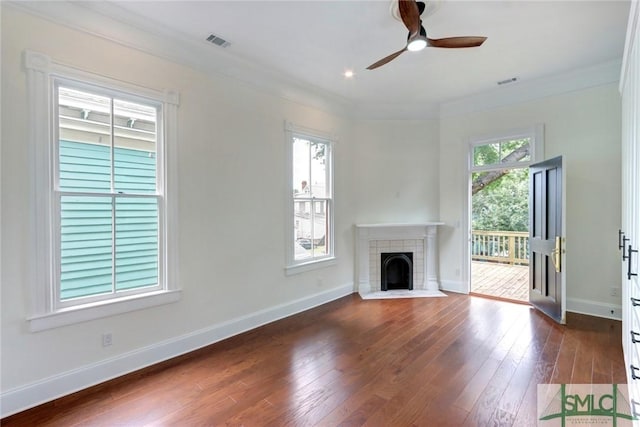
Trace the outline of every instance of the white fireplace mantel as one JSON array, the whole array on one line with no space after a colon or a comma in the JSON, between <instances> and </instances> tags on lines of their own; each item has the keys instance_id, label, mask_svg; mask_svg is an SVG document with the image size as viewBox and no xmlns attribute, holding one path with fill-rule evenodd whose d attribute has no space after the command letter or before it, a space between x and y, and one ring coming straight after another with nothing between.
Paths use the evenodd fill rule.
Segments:
<instances>
[{"instance_id":1,"label":"white fireplace mantel","mask_svg":"<svg viewBox=\"0 0 640 427\"><path fill-rule=\"evenodd\" d=\"M418 270L414 275L414 290L439 290L439 285L436 265L437 259L437 227L445 224L441 222L425 222L423 223L390 223L368 224L356 224L356 269L358 290L360 294L380 291L379 278L371 277L372 273L376 271L374 263L378 263L379 245L392 251L406 251L407 247L416 249L414 253L414 269ZM378 244L378 250L374 249Z\"/></svg>"}]
</instances>

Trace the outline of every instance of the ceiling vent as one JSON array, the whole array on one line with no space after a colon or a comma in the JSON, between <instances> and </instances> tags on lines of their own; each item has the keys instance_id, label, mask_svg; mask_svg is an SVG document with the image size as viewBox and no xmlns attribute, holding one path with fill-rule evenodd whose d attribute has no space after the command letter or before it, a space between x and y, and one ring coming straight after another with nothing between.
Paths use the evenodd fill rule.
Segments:
<instances>
[{"instance_id":1,"label":"ceiling vent","mask_svg":"<svg viewBox=\"0 0 640 427\"><path fill-rule=\"evenodd\" d=\"M508 79L502 80L497 82L498 85L503 85L511 83L516 82L518 78L517 77L513 77Z\"/></svg>"},{"instance_id":2,"label":"ceiling vent","mask_svg":"<svg viewBox=\"0 0 640 427\"><path fill-rule=\"evenodd\" d=\"M206 39L207 41L220 47L226 48L226 47L230 46L230 43L224 39L220 37L213 34L210 34Z\"/></svg>"}]
</instances>

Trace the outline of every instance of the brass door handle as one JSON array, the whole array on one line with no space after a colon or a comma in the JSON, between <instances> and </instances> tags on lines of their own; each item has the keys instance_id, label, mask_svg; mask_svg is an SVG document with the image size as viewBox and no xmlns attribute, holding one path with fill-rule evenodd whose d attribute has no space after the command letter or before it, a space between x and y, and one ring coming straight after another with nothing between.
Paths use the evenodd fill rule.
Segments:
<instances>
[{"instance_id":1,"label":"brass door handle","mask_svg":"<svg viewBox=\"0 0 640 427\"><path fill-rule=\"evenodd\" d=\"M561 245L561 237L556 235L555 240L555 246L551 253L550 257L553 264L557 273L561 272L561 252L562 254Z\"/></svg>"}]
</instances>

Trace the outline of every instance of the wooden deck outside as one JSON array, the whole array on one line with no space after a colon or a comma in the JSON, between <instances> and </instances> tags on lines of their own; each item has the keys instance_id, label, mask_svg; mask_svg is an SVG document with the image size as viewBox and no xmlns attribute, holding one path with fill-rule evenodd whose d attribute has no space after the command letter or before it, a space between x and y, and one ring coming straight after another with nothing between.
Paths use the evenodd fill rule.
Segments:
<instances>
[{"instance_id":1,"label":"wooden deck outside","mask_svg":"<svg viewBox=\"0 0 640 427\"><path fill-rule=\"evenodd\" d=\"M528 301L529 275L529 266L514 265L476 261L472 261L471 270L471 292L484 295L519 301Z\"/></svg>"}]
</instances>

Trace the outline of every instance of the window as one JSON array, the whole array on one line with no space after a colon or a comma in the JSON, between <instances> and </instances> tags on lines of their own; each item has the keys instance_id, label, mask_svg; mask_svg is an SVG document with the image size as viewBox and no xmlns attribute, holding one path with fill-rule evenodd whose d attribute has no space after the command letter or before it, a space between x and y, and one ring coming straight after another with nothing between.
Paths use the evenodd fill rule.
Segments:
<instances>
[{"instance_id":1,"label":"window","mask_svg":"<svg viewBox=\"0 0 640 427\"><path fill-rule=\"evenodd\" d=\"M497 166L502 168L505 164L519 166L526 165L530 162L532 149L531 136L522 137L493 142L483 142L473 145L473 153L472 157L473 163L472 167L475 169L481 169L484 167L494 168Z\"/></svg>"},{"instance_id":2,"label":"window","mask_svg":"<svg viewBox=\"0 0 640 427\"><path fill-rule=\"evenodd\" d=\"M159 269L160 250L159 225L162 221L162 213L159 207L163 201L162 176L157 173L158 146L162 146L161 135L157 132L158 120L162 113L161 105L145 101L122 100L122 93L104 95L99 88L75 89L72 82L56 82L57 135L55 148L53 202L56 227L55 253L59 255L55 280L58 306L68 306L161 288Z\"/></svg>"},{"instance_id":3,"label":"window","mask_svg":"<svg viewBox=\"0 0 640 427\"><path fill-rule=\"evenodd\" d=\"M543 153L543 125L537 125L530 128L521 129L488 138L478 138L470 142L469 169L471 176L472 194L476 193L486 186L499 179L509 170L526 168L533 162L542 157ZM526 175L526 171L517 173Z\"/></svg>"},{"instance_id":4,"label":"window","mask_svg":"<svg viewBox=\"0 0 640 427\"><path fill-rule=\"evenodd\" d=\"M25 56L29 80L33 121L30 142L34 148L34 193L32 199L36 214L33 223L36 269L32 280L33 314L30 320L31 330L40 330L178 300L175 251L171 244L176 241L176 209L170 196L175 184L175 122L178 95L136 87L54 64L44 55L27 52Z\"/></svg>"},{"instance_id":5,"label":"window","mask_svg":"<svg viewBox=\"0 0 640 427\"><path fill-rule=\"evenodd\" d=\"M333 244L333 215L332 144L328 138L316 136L312 133L298 131L294 129L288 129L288 142L290 158L290 197L289 213L291 225L288 234L288 272L296 272L300 266L306 267L334 259Z\"/></svg>"}]
</instances>

